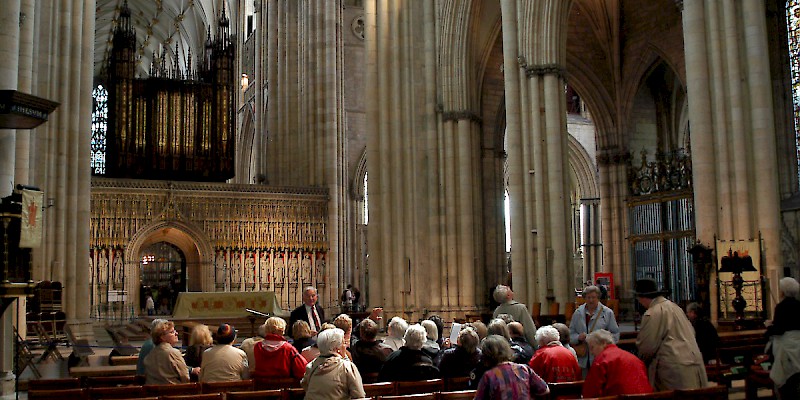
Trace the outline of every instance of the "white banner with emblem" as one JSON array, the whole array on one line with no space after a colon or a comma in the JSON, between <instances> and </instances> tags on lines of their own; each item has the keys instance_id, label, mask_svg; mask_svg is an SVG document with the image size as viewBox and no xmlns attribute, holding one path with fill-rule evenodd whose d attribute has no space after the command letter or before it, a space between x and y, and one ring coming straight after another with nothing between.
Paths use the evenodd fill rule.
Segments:
<instances>
[{"instance_id":1,"label":"white banner with emblem","mask_svg":"<svg viewBox=\"0 0 800 400\"><path fill-rule=\"evenodd\" d=\"M43 192L30 190L22 190L22 213L20 239L19 248L38 248L42 240L42 220Z\"/></svg>"}]
</instances>

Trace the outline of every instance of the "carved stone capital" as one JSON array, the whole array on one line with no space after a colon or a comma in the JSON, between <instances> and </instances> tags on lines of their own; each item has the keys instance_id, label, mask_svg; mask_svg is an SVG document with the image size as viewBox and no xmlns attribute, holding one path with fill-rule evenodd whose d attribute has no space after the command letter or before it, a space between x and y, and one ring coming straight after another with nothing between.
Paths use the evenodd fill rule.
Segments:
<instances>
[{"instance_id":1,"label":"carved stone capital","mask_svg":"<svg viewBox=\"0 0 800 400\"><path fill-rule=\"evenodd\" d=\"M476 113L470 110L455 110L451 111L441 111L443 121L448 121L469 120L481 124L482 120Z\"/></svg>"},{"instance_id":2,"label":"carved stone capital","mask_svg":"<svg viewBox=\"0 0 800 400\"><path fill-rule=\"evenodd\" d=\"M540 65L533 65L526 68L526 76L528 77L548 75L552 74L556 75L562 79L565 75L565 71L564 67L558 64L542 64Z\"/></svg>"}]
</instances>

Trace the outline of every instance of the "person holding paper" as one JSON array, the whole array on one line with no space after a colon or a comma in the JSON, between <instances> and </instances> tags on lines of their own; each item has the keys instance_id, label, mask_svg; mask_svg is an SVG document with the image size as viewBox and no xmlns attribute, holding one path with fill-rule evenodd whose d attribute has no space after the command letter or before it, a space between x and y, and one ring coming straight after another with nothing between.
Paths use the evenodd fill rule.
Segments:
<instances>
[{"instance_id":1,"label":"person holding paper","mask_svg":"<svg viewBox=\"0 0 800 400\"><path fill-rule=\"evenodd\" d=\"M481 362L481 353L479 347L480 340L477 333L471 327L466 327L462 329L460 324L454 323L453 325L458 326L457 333L457 337L455 341L449 340L456 344L452 347L444 350L438 366L443 378L470 376L471 371Z\"/></svg>"}]
</instances>

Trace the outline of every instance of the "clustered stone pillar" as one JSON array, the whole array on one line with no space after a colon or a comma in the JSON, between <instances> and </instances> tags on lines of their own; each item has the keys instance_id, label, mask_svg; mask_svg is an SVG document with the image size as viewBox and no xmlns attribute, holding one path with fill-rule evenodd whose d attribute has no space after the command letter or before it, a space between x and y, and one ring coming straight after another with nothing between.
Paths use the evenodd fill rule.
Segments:
<instances>
[{"instance_id":1,"label":"clustered stone pillar","mask_svg":"<svg viewBox=\"0 0 800 400\"><path fill-rule=\"evenodd\" d=\"M256 117L259 135L265 135L264 153L270 185L328 186L331 199L329 206L329 225L328 280L325 289L319 291L322 304L333 305L338 301L341 286L345 284L340 278L341 269L346 265L347 231L349 220L347 203L351 200L348 190L349 177L344 173L347 156L345 121L341 108L343 103L342 72L342 46L340 30L342 23L342 11L340 3L322 0L299 2L292 0L262 0L259 13L259 35L266 31L261 44L266 47L266 55L257 59L257 88L261 94L261 84L268 83L265 109L257 108Z\"/></svg>"},{"instance_id":2,"label":"clustered stone pillar","mask_svg":"<svg viewBox=\"0 0 800 400\"><path fill-rule=\"evenodd\" d=\"M570 1L546 0L528 3L511 0L502 0L501 5L503 29L509 172L509 193L511 205L512 249L512 283L520 301L547 304L552 301L564 304L571 300L572 254L568 175L565 85L563 74L566 24Z\"/></svg>"},{"instance_id":3,"label":"clustered stone pillar","mask_svg":"<svg viewBox=\"0 0 800 400\"><path fill-rule=\"evenodd\" d=\"M761 271L769 280L771 292L776 294L781 264L777 163L775 159L776 143L767 49L766 19L749 17L766 15L763 2L756 0L745 0L738 2L704 2L700 0L685 0L683 18L688 93L690 101L691 140L693 159L696 229L698 240L713 247L715 238L737 240L761 239L762 261ZM717 302L712 300L712 317L716 318ZM711 299L717 298L716 286L711 284ZM712 272L712 283L717 275Z\"/></svg>"}]
</instances>

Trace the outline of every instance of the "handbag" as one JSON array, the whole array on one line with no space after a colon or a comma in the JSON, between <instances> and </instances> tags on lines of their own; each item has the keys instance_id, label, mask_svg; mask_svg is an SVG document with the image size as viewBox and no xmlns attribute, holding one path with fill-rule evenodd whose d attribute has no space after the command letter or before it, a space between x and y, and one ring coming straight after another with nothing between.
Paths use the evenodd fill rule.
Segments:
<instances>
[{"instance_id":1,"label":"handbag","mask_svg":"<svg viewBox=\"0 0 800 400\"><path fill-rule=\"evenodd\" d=\"M588 352L588 345L586 341L582 341L572 348L575 350L576 354L579 358L585 357ZM592 332L597 322L600 318L600 315L598 314L592 324L587 333L587 334ZM598 312L602 312L602 305L599 306Z\"/></svg>"}]
</instances>

